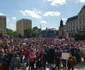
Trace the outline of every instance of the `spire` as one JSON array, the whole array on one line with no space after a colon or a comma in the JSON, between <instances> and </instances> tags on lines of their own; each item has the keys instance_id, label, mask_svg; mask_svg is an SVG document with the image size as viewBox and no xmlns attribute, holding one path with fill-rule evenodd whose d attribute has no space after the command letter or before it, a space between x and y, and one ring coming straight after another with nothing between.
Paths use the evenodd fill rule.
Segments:
<instances>
[{"instance_id":1,"label":"spire","mask_svg":"<svg viewBox=\"0 0 85 70\"><path fill-rule=\"evenodd\" d=\"M60 23L60 27L63 27L63 20L61 19Z\"/></svg>"}]
</instances>

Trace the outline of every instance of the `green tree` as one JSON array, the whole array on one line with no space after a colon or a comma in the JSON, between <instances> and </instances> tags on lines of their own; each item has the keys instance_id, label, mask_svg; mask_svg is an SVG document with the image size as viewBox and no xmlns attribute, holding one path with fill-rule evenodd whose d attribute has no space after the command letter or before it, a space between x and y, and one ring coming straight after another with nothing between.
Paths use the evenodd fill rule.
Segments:
<instances>
[{"instance_id":1,"label":"green tree","mask_svg":"<svg viewBox=\"0 0 85 70\"><path fill-rule=\"evenodd\" d=\"M25 29L24 32L25 37L29 37L27 38L32 37L32 29L30 27L29 29Z\"/></svg>"},{"instance_id":2,"label":"green tree","mask_svg":"<svg viewBox=\"0 0 85 70\"><path fill-rule=\"evenodd\" d=\"M14 33L14 31L10 29L7 29L7 34L9 35L13 35Z\"/></svg>"},{"instance_id":3,"label":"green tree","mask_svg":"<svg viewBox=\"0 0 85 70\"><path fill-rule=\"evenodd\" d=\"M3 35L4 34L0 33L0 37L3 37Z\"/></svg>"},{"instance_id":4,"label":"green tree","mask_svg":"<svg viewBox=\"0 0 85 70\"><path fill-rule=\"evenodd\" d=\"M30 29L25 29L24 32L25 37L39 37L41 32L41 31L42 30L37 27L32 28L34 29L28 28Z\"/></svg>"},{"instance_id":5,"label":"green tree","mask_svg":"<svg viewBox=\"0 0 85 70\"><path fill-rule=\"evenodd\" d=\"M85 33L76 33L74 36L75 40L85 40Z\"/></svg>"},{"instance_id":6,"label":"green tree","mask_svg":"<svg viewBox=\"0 0 85 70\"><path fill-rule=\"evenodd\" d=\"M41 33L41 29L37 28L39 27L35 27L32 29L32 33L33 37L39 37Z\"/></svg>"},{"instance_id":7,"label":"green tree","mask_svg":"<svg viewBox=\"0 0 85 70\"><path fill-rule=\"evenodd\" d=\"M15 37L17 36L17 32L7 28L7 35Z\"/></svg>"}]
</instances>

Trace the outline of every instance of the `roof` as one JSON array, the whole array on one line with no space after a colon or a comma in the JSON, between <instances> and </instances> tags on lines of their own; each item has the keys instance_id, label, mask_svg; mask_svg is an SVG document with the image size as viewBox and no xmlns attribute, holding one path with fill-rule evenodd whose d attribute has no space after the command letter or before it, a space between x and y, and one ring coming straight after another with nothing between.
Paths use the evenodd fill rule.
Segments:
<instances>
[{"instance_id":1,"label":"roof","mask_svg":"<svg viewBox=\"0 0 85 70\"><path fill-rule=\"evenodd\" d=\"M31 21L31 19L21 19L16 22L25 21Z\"/></svg>"},{"instance_id":2,"label":"roof","mask_svg":"<svg viewBox=\"0 0 85 70\"><path fill-rule=\"evenodd\" d=\"M71 17L67 19L67 22L78 19L78 15Z\"/></svg>"},{"instance_id":3,"label":"roof","mask_svg":"<svg viewBox=\"0 0 85 70\"><path fill-rule=\"evenodd\" d=\"M3 18L1 17L6 18L6 16L2 15L0 15L0 18Z\"/></svg>"},{"instance_id":4,"label":"roof","mask_svg":"<svg viewBox=\"0 0 85 70\"><path fill-rule=\"evenodd\" d=\"M85 10L85 4L80 11L79 14L84 8Z\"/></svg>"}]
</instances>

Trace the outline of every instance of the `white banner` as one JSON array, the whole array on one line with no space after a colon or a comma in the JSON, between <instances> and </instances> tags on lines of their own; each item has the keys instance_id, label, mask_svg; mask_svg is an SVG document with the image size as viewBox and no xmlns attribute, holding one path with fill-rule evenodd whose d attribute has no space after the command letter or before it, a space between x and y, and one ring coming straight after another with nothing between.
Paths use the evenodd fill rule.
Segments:
<instances>
[{"instance_id":1,"label":"white banner","mask_svg":"<svg viewBox=\"0 0 85 70\"><path fill-rule=\"evenodd\" d=\"M68 60L69 56L69 53L62 53L62 59Z\"/></svg>"}]
</instances>

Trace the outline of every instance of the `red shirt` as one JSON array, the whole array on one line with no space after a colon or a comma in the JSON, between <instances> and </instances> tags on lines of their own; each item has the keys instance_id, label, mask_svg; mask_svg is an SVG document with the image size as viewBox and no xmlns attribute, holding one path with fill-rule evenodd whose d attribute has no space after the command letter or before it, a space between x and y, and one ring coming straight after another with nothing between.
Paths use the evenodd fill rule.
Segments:
<instances>
[{"instance_id":1,"label":"red shirt","mask_svg":"<svg viewBox=\"0 0 85 70\"><path fill-rule=\"evenodd\" d=\"M29 57L30 51L27 49L25 52L25 57Z\"/></svg>"}]
</instances>

